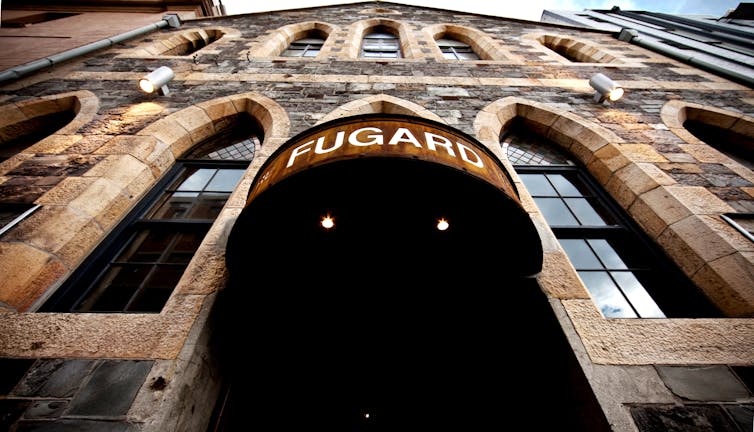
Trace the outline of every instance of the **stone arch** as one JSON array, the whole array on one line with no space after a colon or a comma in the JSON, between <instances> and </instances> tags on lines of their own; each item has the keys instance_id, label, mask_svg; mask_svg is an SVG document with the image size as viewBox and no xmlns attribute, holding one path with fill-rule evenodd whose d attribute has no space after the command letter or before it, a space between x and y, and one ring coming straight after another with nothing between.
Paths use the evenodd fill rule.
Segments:
<instances>
[{"instance_id":1,"label":"stone arch","mask_svg":"<svg viewBox=\"0 0 754 432\"><path fill-rule=\"evenodd\" d=\"M250 56L259 58L279 56L293 42L312 34L321 36L326 40L319 55L327 55L334 43L329 37L340 29L336 26L327 23L315 21L309 21L307 22L297 23L284 26L275 30L269 35L264 38L264 41L250 51Z\"/></svg>"},{"instance_id":2,"label":"stone arch","mask_svg":"<svg viewBox=\"0 0 754 432\"><path fill-rule=\"evenodd\" d=\"M498 146L501 133L506 130L514 119L519 118L525 122L528 129L549 139L571 154L590 170L595 177L605 185L609 182L616 169L622 168L628 163L626 159L608 166L600 158L600 154L611 154L617 149L616 144L622 143L622 139L610 131L564 110L550 107L544 104L516 97L507 97L492 103L485 107L477 116L473 125L478 139L491 147ZM507 161L507 156L502 158Z\"/></svg>"},{"instance_id":3,"label":"stone arch","mask_svg":"<svg viewBox=\"0 0 754 432\"><path fill-rule=\"evenodd\" d=\"M483 60L506 60L510 59L508 53L500 47L494 39L485 33L476 29L464 26L452 24L439 24L426 27L422 30L429 35L432 41L445 37L458 40L470 46L477 55ZM444 58L436 43L432 43L431 48L436 59L443 60Z\"/></svg>"},{"instance_id":4,"label":"stone arch","mask_svg":"<svg viewBox=\"0 0 754 432\"><path fill-rule=\"evenodd\" d=\"M417 104L403 99L384 94L380 94L366 97L352 101L341 106L330 112L317 122L317 124L323 123L338 118L373 113L399 114L416 116L425 118L446 124L444 120L432 112Z\"/></svg>"},{"instance_id":5,"label":"stone arch","mask_svg":"<svg viewBox=\"0 0 754 432\"><path fill-rule=\"evenodd\" d=\"M516 117L521 118L529 129L549 139L567 151L582 163L592 175L633 218L650 238L654 239L696 285L728 316L754 316L754 258L740 252L740 234L716 217L720 214L734 210L705 188L681 185L655 165L656 160L642 156L651 146L624 143L613 133L574 114L520 98L508 97L491 103L478 114L474 126L478 139L490 147L499 146L500 135ZM536 212L536 207L525 198L523 202L528 211ZM514 175L517 187L522 187L520 180ZM503 157L504 162L510 166L507 158ZM665 116L671 115L669 108Z\"/></svg>"},{"instance_id":6,"label":"stone arch","mask_svg":"<svg viewBox=\"0 0 754 432\"><path fill-rule=\"evenodd\" d=\"M0 106L0 155L6 154L0 160L8 159L15 160L14 154L23 153L47 153L52 150L59 151L62 142L66 141L64 137L73 134L82 126L92 120L98 109L99 103L98 98L90 91L84 90L47 96ZM15 165L12 161L5 166ZM70 146L72 140L67 140Z\"/></svg>"},{"instance_id":7,"label":"stone arch","mask_svg":"<svg viewBox=\"0 0 754 432\"><path fill-rule=\"evenodd\" d=\"M701 162L721 163L730 167L750 181L754 182L754 175L749 171L754 169L754 117L714 107L674 100L666 103L661 110L661 118L671 131L688 143L684 148ZM736 169L738 164L745 166L748 170ZM712 135L716 139L710 139Z\"/></svg>"},{"instance_id":8,"label":"stone arch","mask_svg":"<svg viewBox=\"0 0 754 432\"><path fill-rule=\"evenodd\" d=\"M173 164L175 160L196 144L220 130L241 113L246 113L258 122L263 131L262 150L247 171L245 177L227 205L230 209L243 207L248 185L267 156L287 140L290 127L288 117L283 108L267 97L254 93L244 93L206 101L184 109L154 122L134 135L120 135L112 137L94 152L92 159L95 163L80 178L70 178L41 198L43 206L28 219L33 229L28 229L22 224L7 233L0 241L0 269L4 276L4 286L0 288L0 306L19 311L28 310L54 286L73 271L85 257L89 255L104 237ZM224 242L223 231L226 225L232 225L232 215L216 221L220 231L215 233L215 241Z\"/></svg>"},{"instance_id":9,"label":"stone arch","mask_svg":"<svg viewBox=\"0 0 754 432\"><path fill-rule=\"evenodd\" d=\"M580 63L602 63L619 64L623 62L615 56L599 48L594 42L575 38L571 36L552 34L534 34L523 36L527 39L530 39L554 52L558 54L557 58L567 63L573 62Z\"/></svg>"},{"instance_id":10,"label":"stone arch","mask_svg":"<svg viewBox=\"0 0 754 432\"><path fill-rule=\"evenodd\" d=\"M200 51L206 52L207 47L215 44L223 39L240 37L241 33L237 30L226 27L212 26L214 27L206 27L189 29L174 33L162 39L156 41L144 47L138 49L137 54L144 56L176 56L183 57L193 55Z\"/></svg>"},{"instance_id":11,"label":"stone arch","mask_svg":"<svg viewBox=\"0 0 754 432\"><path fill-rule=\"evenodd\" d=\"M164 118L141 130L137 135L152 137L169 149L173 158L180 157L195 144L200 142L209 137L238 114L246 113L258 121L262 129L264 136L262 147L271 151L284 142L290 131L290 122L284 109L271 99L256 93L244 93L206 101L179 111Z\"/></svg>"},{"instance_id":12,"label":"stone arch","mask_svg":"<svg viewBox=\"0 0 754 432\"><path fill-rule=\"evenodd\" d=\"M355 22L349 28L344 51L347 58L358 58L363 38L367 34L373 29L379 27L384 28L398 36L400 41L401 50L404 58L417 58L421 57L421 52L418 47L418 44L413 35L408 31L407 27L403 22L384 18L373 18Z\"/></svg>"}]
</instances>

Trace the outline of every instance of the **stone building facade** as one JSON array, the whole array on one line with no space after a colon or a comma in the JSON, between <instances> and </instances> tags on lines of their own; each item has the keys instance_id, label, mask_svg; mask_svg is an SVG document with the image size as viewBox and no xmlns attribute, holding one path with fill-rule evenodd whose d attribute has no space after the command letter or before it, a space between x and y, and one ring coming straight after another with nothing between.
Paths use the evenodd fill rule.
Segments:
<instances>
[{"instance_id":1,"label":"stone building facade","mask_svg":"<svg viewBox=\"0 0 754 432\"><path fill-rule=\"evenodd\" d=\"M754 251L751 218L754 208L754 90L622 41L610 32L380 2L189 20L0 85L0 203L4 220L0 240L0 424L8 430L228 430L275 420L284 431L305 425L335 429L500 425L525 421L580 430L750 430L754 411ZM418 214L447 198L452 242L394 224L363 237L341 239L350 249L331 248L321 229L285 231L310 209L287 197L314 203L322 190L337 192L341 204L389 216ZM248 201L288 154L324 155L345 144L355 147L383 146L400 154L353 154L326 165L317 161ZM589 79L602 72L626 89L623 99L596 104ZM136 81L162 65L175 71L166 94L139 92ZM492 160L500 188L467 165L452 165L463 157L472 165ZM355 120L364 128L326 143L316 137ZM136 293L124 301L112 287L133 287ZM123 282L123 269L150 274ZM558 221L568 210L580 223ZM395 120L405 127L385 132Z\"/></svg>"}]
</instances>

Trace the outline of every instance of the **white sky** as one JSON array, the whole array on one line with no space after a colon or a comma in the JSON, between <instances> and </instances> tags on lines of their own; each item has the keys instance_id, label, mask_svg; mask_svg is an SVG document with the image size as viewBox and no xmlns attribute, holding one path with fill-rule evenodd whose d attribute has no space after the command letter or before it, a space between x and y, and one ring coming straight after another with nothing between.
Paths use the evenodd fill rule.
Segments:
<instances>
[{"instance_id":1,"label":"white sky","mask_svg":"<svg viewBox=\"0 0 754 432\"><path fill-rule=\"evenodd\" d=\"M727 10L737 7L739 0L405 0L392 2L468 12L472 12L536 21L540 20L543 9L562 10L608 9L616 5L625 10L648 10L657 12L699 14L707 14L719 17L725 14ZM351 3L355 1L301 0L220 0L229 14L234 14L309 7L321 5Z\"/></svg>"}]
</instances>

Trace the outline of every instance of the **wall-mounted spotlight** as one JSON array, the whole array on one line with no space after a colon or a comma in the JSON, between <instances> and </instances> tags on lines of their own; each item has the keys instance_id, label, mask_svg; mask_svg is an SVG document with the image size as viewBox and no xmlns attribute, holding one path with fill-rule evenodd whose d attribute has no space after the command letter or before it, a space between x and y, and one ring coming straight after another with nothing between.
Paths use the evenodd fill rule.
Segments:
<instances>
[{"instance_id":1,"label":"wall-mounted spotlight","mask_svg":"<svg viewBox=\"0 0 754 432\"><path fill-rule=\"evenodd\" d=\"M618 84L603 74L599 73L591 77L589 81L589 85L596 90L594 97L595 102L601 103L608 99L611 102L615 101L621 98L624 93L624 89Z\"/></svg>"},{"instance_id":2,"label":"wall-mounted spotlight","mask_svg":"<svg viewBox=\"0 0 754 432\"><path fill-rule=\"evenodd\" d=\"M146 93L153 93L156 91L162 95L166 95L170 92L166 84L173 79L175 75L171 68L165 66L161 66L139 80L139 88Z\"/></svg>"}]
</instances>

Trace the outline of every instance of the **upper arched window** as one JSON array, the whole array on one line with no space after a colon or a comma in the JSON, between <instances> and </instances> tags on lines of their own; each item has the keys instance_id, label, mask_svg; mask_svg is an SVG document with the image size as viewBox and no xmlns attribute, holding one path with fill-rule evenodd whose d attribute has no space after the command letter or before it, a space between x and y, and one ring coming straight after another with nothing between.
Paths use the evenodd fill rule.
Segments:
<instances>
[{"instance_id":1,"label":"upper arched window","mask_svg":"<svg viewBox=\"0 0 754 432\"><path fill-rule=\"evenodd\" d=\"M167 38L153 43L145 48L147 52L153 55L174 56L187 56L193 54L197 51L221 39L226 34L223 30L211 28L201 28L182 31Z\"/></svg>"},{"instance_id":2,"label":"upper arched window","mask_svg":"<svg viewBox=\"0 0 754 432\"><path fill-rule=\"evenodd\" d=\"M502 135L501 144L510 161L603 315L612 318L646 318L720 316L718 312L703 295L657 247L653 246L620 207L614 203L590 174L568 155L558 149L557 145L530 131L524 122L516 119Z\"/></svg>"},{"instance_id":3,"label":"upper arched window","mask_svg":"<svg viewBox=\"0 0 754 432\"><path fill-rule=\"evenodd\" d=\"M470 45L455 39L446 36L435 41L443 54L444 58L456 60L478 60L481 58L474 51Z\"/></svg>"},{"instance_id":4,"label":"upper arched window","mask_svg":"<svg viewBox=\"0 0 754 432\"><path fill-rule=\"evenodd\" d=\"M684 128L697 138L748 168L754 170L754 132L754 122L718 114L714 115L701 109L686 108L687 119L682 124ZM730 127L726 126L732 123Z\"/></svg>"},{"instance_id":5,"label":"upper arched window","mask_svg":"<svg viewBox=\"0 0 754 432\"><path fill-rule=\"evenodd\" d=\"M362 43L360 56L364 58L401 58L402 54L399 37L391 32L387 27L378 26L364 36Z\"/></svg>"},{"instance_id":6,"label":"upper arched window","mask_svg":"<svg viewBox=\"0 0 754 432\"><path fill-rule=\"evenodd\" d=\"M65 283L42 309L50 311L93 312L159 312L167 301L206 234L245 172L262 139L261 128L248 114L238 114L227 127L190 149L173 167L114 232L112 241L106 241Z\"/></svg>"},{"instance_id":7,"label":"upper arched window","mask_svg":"<svg viewBox=\"0 0 754 432\"><path fill-rule=\"evenodd\" d=\"M0 158L1 162L21 152L30 146L59 130L73 120L78 111L77 99L74 95L55 99L43 99L24 104L20 109L17 105L8 105L0 108Z\"/></svg>"},{"instance_id":8,"label":"upper arched window","mask_svg":"<svg viewBox=\"0 0 754 432\"><path fill-rule=\"evenodd\" d=\"M537 39L541 44L568 60L572 62L601 63L621 63L616 57L600 49L594 44L576 40L566 37L555 35L543 35Z\"/></svg>"},{"instance_id":9,"label":"upper arched window","mask_svg":"<svg viewBox=\"0 0 754 432\"><path fill-rule=\"evenodd\" d=\"M291 43L285 51L280 55L286 57L314 57L318 55L321 50L326 40L326 36L315 34L313 34L297 40Z\"/></svg>"}]
</instances>

